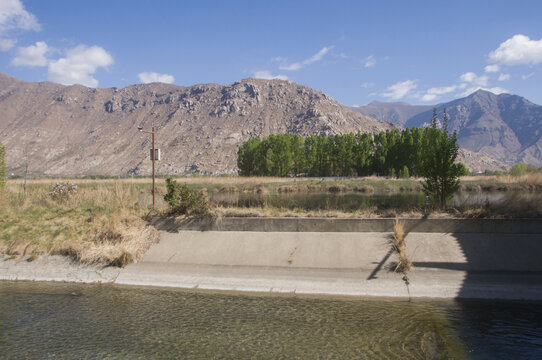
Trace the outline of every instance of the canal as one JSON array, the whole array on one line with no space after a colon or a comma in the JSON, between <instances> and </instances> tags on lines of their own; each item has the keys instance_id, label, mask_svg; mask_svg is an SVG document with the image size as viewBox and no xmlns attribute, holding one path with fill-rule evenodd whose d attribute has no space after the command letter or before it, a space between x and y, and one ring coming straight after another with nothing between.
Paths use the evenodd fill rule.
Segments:
<instances>
[{"instance_id":1,"label":"canal","mask_svg":"<svg viewBox=\"0 0 542 360\"><path fill-rule=\"evenodd\" d=\"M501 359L542 359L542 307L540 302L421 300L412 301L391 299L224 293L164 288L152 288L111 285L89 285L57 283L13 282L3 281L0 287L0 352L2 358L108 359L167 358L200 359Z\"/></svg>"}]
</instances>

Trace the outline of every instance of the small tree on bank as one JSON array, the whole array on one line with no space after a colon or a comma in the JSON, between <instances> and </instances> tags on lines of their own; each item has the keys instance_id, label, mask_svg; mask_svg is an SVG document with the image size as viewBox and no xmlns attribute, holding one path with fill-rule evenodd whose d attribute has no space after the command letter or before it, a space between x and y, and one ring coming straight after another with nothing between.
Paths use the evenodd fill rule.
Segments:
<instances>
[{"instance_id":1,"label":"small tree on bank","mask_svg":"<svg viewBox=\"0 0 542 360\"><path fill-rule=\"evenodd\" d=\"M2 189L5 185L5 149L1 142L0 144L0 189Z\"/></svg>"},{"instance_id":2,"label":"small tree on bank","mask_svg":"<svg viewBox=\"0 0 542 360\"><path fill-rule=\"evenodd\" d=\"M422 150L421 159L422 163L421 170L421 175L426 179L422 183L424 192L436 203L438 203L443 208L459 186L459 177L462 172L461 166L455 163L458 153L457 137L455 131L450 137L447 127L448 117L446 111L444 110L442 129L437 129L437 113L435 108L434 110L431 126L425 129L426 133Z\"/></svg>"},{"instance_id":3,"label":"small tree on bank","mask_svg":"<svg viewBox=\"0 0 542 360\"><path fill-rule=\"evenodd\" d=\"M514 176L521 176L526 174L527 172L527 165L523 162L519 162L511 167L509 171L510 174Z\"/></svg>"}]
</instances>

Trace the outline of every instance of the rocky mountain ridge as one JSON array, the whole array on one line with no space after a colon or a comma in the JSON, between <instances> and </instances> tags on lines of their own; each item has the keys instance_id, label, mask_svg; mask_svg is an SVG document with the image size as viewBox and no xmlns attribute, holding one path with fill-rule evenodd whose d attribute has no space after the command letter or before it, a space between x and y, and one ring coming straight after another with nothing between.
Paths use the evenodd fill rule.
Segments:
<instances>
[{"instance_id":1,"label":"rocky mountain ridge","mask_svg":"<svg viewBox=\"0 0 542 360\"><path fill-rule=\"evenodd\" d=\"M152 136L136 131L139 125L149 131L153 125L156 130L156 146L162 150L162 159L158 164L158 172L170 174L200 173L207 174L236 173L237 147L248 138L286 132L303 135L331 135L352 132L376 132L391 128L393 125L375 120L338 103L325 94L289 81L277 80L247 79L225 86L217 84L203 84L186 87L160 83L132 85L125 88L95 89L78 85L66 86L46 82L38 83L23 82L0 72L0 140L6 147L7 173L22 174L27 165L30 174L71 176L94 174L124 175L129 174L150 174L152 167L148 157Z\"/></svg>"},{"instance_id":2,"label":"rocky mountain ridge","mask_svg":"<svg viewBox=\"0 0 542 360\"><path fill-rule=\"evenodd\" d=\"M374 113L383 114L377 119L390 122L407 127L419 127L428 125L432 117L433 108L437 109L440 118L445 108L449 116L449 129L458 133L458 145L475 153L483 154L501 161L509 165L522 161L537 167L542 166L542 106L535 104L520 96L507 94L496 95L490 92L479 90L471 95L445 103L426 107L415 106L404 103L373 103L363 107L353 108L371 117Z\"/></svg>"}]
</instances>

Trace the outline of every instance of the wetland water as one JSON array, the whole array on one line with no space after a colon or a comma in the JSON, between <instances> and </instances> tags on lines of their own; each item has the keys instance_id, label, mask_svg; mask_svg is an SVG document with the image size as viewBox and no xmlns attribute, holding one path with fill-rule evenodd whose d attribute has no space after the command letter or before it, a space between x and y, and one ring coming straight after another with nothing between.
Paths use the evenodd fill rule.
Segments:
<instances>
[{"instance_id":1,"label":"wetland water","mask_svg":"<svg viewBox=\"0 0 542 360\"><path fill-rule=\"evenodd\" d=\"M0 285L0 351L2 358L51 358L60 359L91 358L134 359L138 358L229 359L291 359L538 359L542 358L542 304L535 302L443 301L416 301L411 303L401 300L216 293L173 289L54 283L7 282Z\"/></svg>"},{"instance_id":2,"label":"wetland water","mask_svg":"<svg viewBox=\"0 0 542 360\"><path fill-rule=\"evenodd\" d=\"M306 210L328 210L351 211L369 209L377 211L384 211L392 209L401 211L420 210L426 207L426 196L421 192L401 192L363 193L350 191L337 193L329 192L304 192L260 194L239 192L221 193L209 193L210 202L226 207L234 206L247 208L268 206L293 210L297 209ZM516 191L506 192L457 192L451 200L451 206L458 208L482 206L503 207L510 208L511 203L516 208L528 209L532 208L535 212L540 210L540 203L542 203L542 194Z\"/></svg>"}]
</instances>

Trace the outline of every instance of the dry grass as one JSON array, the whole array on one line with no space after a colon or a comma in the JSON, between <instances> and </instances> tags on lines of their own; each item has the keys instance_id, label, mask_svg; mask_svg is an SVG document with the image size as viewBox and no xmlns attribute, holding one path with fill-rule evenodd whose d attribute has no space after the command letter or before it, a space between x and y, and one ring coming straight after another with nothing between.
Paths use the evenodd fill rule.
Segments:
<instances>
[{"instance_id":1,"label":"dry grass","mask_svg":"<svg viewBox=\"0 0 542 360\"><path fill-rule=\"evenodd\" d=\"M411 269L412 263L408 258L406 254L406 239L405 241L406 234L404 228L404 224L396 217L394 225L393 239L392 244L393 247L398 256L398 260L395 267L395 271L405 274Z\"/></svg>"},{"instance_id":2,"label":"dry grass","mask_svg":"<svg viewBox=\"0 0 542 360\"><path fill-rule=\"evenodd\" d=\"M372 186L368 185L358 185L360 186L355 186L353 190L356 192L367 193L372 193L374 192L374 188Z\"/></svg>"},{"instance_id":3,"label":"dry grass","mask_svg":"<svg viewBox=\"0 0 542 360\"><path fill-rule=\"evenodd\" d=\"M86 181L78 182L79 188L77 193L62 201L52 199L48 193L52 180L45 182L35 182L27 184L27 193L25 198L20 183L9 181L7 190L0 195L0 251L9 255L13 254L36 256L43 254L56 254L69 255L79 262L122 266L139 259L150 245L157 240L157 231L142 218L149 212L148 207L137 204L143 189L134 183L103 181L90 183Z\"/></svg>"}]
</instances>

